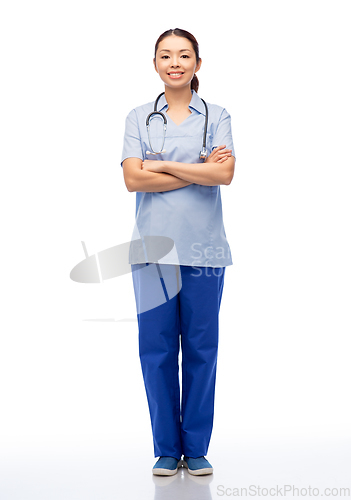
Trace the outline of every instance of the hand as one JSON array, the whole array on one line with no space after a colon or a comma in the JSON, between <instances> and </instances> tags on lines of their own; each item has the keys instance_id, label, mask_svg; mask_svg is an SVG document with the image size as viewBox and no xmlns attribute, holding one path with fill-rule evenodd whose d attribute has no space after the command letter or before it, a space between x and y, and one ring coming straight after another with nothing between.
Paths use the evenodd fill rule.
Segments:
<instances>
[{"instance_id":1,"label":"hand","mask_svg":"<svg viewBox=\"0 0 351 500\"><path fill-rule=\"evenodd\" d=\"M206 158L204 163L210 162L215 163L221 163L227 160L227 158L231 156L231 154L232 150L228 149L223 149L227 146L225 145L221 145L213 150L211 154Z\"/></svg>"},{"instance_id":2,"label":"hand","mask_svg":"<svg viewBox=\"0 0 351 500\"><path fill-rule=\"evenodd\" d=\"M162 163L164 162L157 160L144 160L141 165L141 168L144 170L152 171L153 172L162 172Z\"/></svg>"}]
</instances>

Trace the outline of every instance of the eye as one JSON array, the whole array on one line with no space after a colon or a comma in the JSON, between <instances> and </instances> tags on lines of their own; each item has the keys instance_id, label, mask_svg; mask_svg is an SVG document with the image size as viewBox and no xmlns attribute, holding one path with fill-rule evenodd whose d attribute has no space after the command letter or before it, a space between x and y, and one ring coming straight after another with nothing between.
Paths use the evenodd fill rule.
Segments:
<instances>
[{"instance_id":1,"label":"eye","mask_svg":"<svg viewBox=\"0 0 351 500\"><path fill-rule=\"evenodd\" d=\"M168 55L165 55L161 56L161 59L169 58L169 56ZM189 56L185 54L184 54L182 55L181 56L181 57L188 58L189 58Z\"/></svg>"}]
</instances>

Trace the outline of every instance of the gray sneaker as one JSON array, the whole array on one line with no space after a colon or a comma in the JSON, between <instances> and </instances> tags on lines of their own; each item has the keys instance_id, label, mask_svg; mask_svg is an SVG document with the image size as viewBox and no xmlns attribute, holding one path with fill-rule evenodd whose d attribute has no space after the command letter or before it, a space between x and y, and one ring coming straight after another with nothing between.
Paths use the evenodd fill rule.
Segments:
<instances>
[{"instance_id":1,"label":"gray sneaker","mask_svg":"<svg viewBox=\"0 0 351 500\"><path fill-rule=\"evenodd\" d=\"M213 470L212 466L207 460L204 456L196 458L188 457L184 456L183 460L183 464L185 468L187 468L189 473L193 475L201 475L212 474Z\"/></svg>"},{"instance_id":2,"label":"gray sneaker","mask_svg":"<svg viewBox=\"0 0 351 500\"><path fill-rule=\"evenodd\" d=\"M157 461L154 466L152 470L153 474L156 475L164 475L168 476L176 474L178 472L178 468L182 466L182 460L173 457L161 456Z\"/></svg>"}]
</instances>

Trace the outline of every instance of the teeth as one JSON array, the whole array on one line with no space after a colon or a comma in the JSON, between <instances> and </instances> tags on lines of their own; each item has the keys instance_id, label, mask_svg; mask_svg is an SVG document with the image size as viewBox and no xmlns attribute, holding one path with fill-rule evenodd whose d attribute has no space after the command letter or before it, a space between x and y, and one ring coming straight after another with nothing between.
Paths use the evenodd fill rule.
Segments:
<instances>
[{"instance_id":1,"label":"teeth","mask_svg":"<svg viewBox=\"0 0 351 500\"><path fill-rule=\"evenodd\" d=\"M182 74L183 73L170 73L170 75L174 76L178 76Z\"/></svg>"}]
</instances>

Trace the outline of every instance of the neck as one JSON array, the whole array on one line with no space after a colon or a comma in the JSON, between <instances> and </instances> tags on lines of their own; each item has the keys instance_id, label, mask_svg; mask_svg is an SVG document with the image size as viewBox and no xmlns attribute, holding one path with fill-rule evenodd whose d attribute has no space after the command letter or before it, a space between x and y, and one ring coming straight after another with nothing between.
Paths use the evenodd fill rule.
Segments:
<instances>
[{"instance_id":1,"label":"neck","mask_svg":"<svg viewBox=\"0 0 351 500\"><path fill-rule=\"evenodd\" d=\"M165 85L165 97L168 104L168 109L172 108L173 109L181 109L186 107L190 104L192 97L191 87L189 83L189 86L182 88L171 88Z\"/></svg>"}]
</instances>

